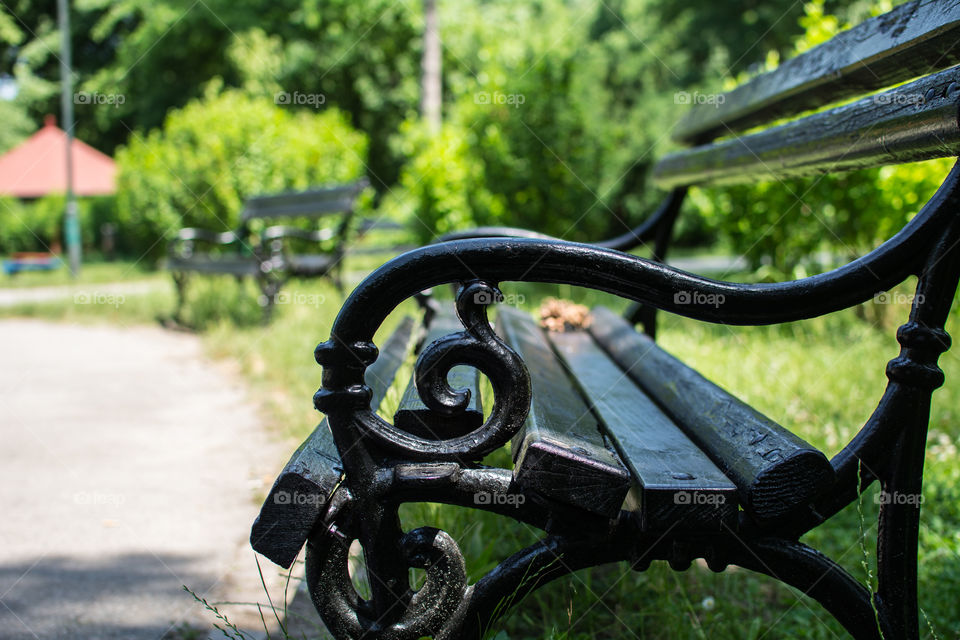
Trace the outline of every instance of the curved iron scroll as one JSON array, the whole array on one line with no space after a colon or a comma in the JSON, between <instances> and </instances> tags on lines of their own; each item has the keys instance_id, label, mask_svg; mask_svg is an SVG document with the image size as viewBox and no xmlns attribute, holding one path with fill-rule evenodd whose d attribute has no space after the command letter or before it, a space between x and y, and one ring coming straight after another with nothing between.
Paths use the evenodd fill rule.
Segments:
<instances>
[{"instance_id":1,"label":"curved iron scroll","mask_svg":"<svg viewBox=\"0 0 960 640\"><path fill-rule=\"evenodd\" d=\"M469 433L444 439L430 439L402 431L370 411L362 412L347 422L334 417L346 406L359 408L369 402L369 389L361 384L350 384L338 387L339 365L344 365L344 346L362 354L357 363L371 362L377 351L372 342L355 340L345 342L334 337L316 348L316 359L324 368L324 387L314 396L317 408L331 416L331 428L335 431L356 428L367 441L385 452L416 460L478 460L506 443L520 428L526 418L530 399L530 383L522 359L496 336L487 319L486 307L503 297L496 288L479 280L462 288L457 299L457 311L465 331L447 335L426 347L419 356L415 369L416 385L424 404L431 410L445 417L455 417L464 412L469 402L469 391L453 390L447 382L447 373L456 365L472 365L489 378L494 392L494 403L491 414L481 427ZM363 371L345 367L345 371Z\"/></svg>"}]
</instances>

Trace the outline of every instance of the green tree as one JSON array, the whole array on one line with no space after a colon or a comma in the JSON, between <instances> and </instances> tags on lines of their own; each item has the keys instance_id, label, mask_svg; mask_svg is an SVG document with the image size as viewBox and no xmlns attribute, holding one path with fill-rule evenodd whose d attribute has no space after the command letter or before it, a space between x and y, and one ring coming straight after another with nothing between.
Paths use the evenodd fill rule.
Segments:
<instances>
[{"instance_id":1,"label":"green tree","mask_svg":"<svg viewBox=\"0 0 960 640\"><path fill-rule=\"evenodd\" d=\"M820 259L823 252L844 262L874 248L901 228L935 192L953 163L953 158L863 170L846 173L728 187L695 190L690 194L699 211L735 250L746 257L755 269L765 265L768 277L778 279L803 275L831 266ZM804 12L799 21L804 33L794 41L794 55L810 49L850 26L851 22L830 13L824 0L812 0L803 5ZM878 14L890 10L893 3L885 2L870 7L871 13ZM775 66L780 56L772 55L766 68ZM748 78L744 75L737 79L742 82Z\"/></svg>"}]
</instances>

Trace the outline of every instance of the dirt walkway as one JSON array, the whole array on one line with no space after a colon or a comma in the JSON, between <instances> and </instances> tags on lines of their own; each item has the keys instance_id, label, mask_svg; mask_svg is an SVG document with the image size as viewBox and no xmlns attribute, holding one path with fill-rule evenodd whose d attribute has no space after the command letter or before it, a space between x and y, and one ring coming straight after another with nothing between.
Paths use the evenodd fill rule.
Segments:
<instances>
[{"instance_id":1,"label":"dirt walkway","mask_svg":"<svg viewBox=\"0 0 960 640\"><path fill-rule=\"evenodd\" d=\"M204 638L213 620L181 587L186 585L209 600L266 601L247 538L261 499L290 452L289 443L277 443L268 436L234 375L203 357L198 338L151 328L81 327L28 320L0 320L0 634L0 638L145 639ZM227 609L248 628L261 624L254 608ZM279 573L262 560L265 576L276 590Z\"/></svg>"}]
</instances>

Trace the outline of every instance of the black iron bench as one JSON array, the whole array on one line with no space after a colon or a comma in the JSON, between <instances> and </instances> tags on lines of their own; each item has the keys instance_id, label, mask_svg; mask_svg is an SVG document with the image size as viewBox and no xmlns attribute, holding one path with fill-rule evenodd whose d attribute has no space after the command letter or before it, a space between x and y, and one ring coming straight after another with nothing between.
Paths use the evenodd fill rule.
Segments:
<instances>
[{"instance_id":1,"label":"black iron bench","mask_svg":"<svg viewBox=\"0 0 960 640\"><path fill-rule=\"evenodd\" d=\"M911 2L854 28L726 95L722 102L694 107L673 133L690 148L665 156L655 169L655 182L672 191L648 221L628 234L597 245L575 244L512 229L486 229L460 234L460 239L414 250L387 263L355 288L315 356L324 371L314 404L327 417L292 458L264 504L250 539L255 550L288 567L306 543L306 577L315 606L337 638L478 638L522 596L550 580L585 567L624 561L641 571L658 559L681 571L699 557L715 572L734 565L774 577L821 603L855 638L919 638L916 580L920 499L882 501L878 532L878 589L874 594L829 558L798 540L851 503L874 481L889 495L919 496L931 392L944 382L937 358L951 343L943 327L960 277L960 168L954 167L939 190L895 236L862 258L820 275L778 284L738 284L708 279L661 264L688 185L730 184L891 164L960 154L960 68L960 2ZM657 309L712 323L759 325L798 321L855 306L911 277L919 278L910 316L896 334L902 350L887 364L888 385L860 432L832 459L666 353L653 343ZM543 540L514 554L473 584L467 584L462 553L448 534L430 527L402 531L397 510L403 502L434 502L480 508L544 530ZM627 319L597 308L589 328L548 335L522 313L500 308L494 329L486 317L503 281L563 283L607 292L635 301ZM427 308L413 378L391 423L375 413L419 329L409 319L378 349L372 338L384 319L404 300L443 283L459 283L454 328L447 309ZM353 540L363 545L372 598L358 597L347 571L348 549ZM512 440L513 469L484 467L478 461ZM475 374L467 365L483 371L493 389L492 407L484 421ZM801 113L920 77L885 93L803 117ZM642 242L653 244L653 261L624 253ZM425 583L416 591L410 586L409 568L425 569ZM796 115L800 119L747 134L739 132Z\"/></svg>"},{"instance_id":2,"label":"black iron bench","mask_svg":"<svg viewBox=\"0 0 960 640\"><path fill-rule=\"evenodd\" d=\"M342 262L347 245L357 230L352 224L356 197L369 183L365 178L349 184L254 197L245 201L238 228L232 231L218 232L194 228L182 228L168 247L167 269L171 271L177 291L177 307L174 316L179 319L185 302L187 284L190 274L225 275L254 278L261 292L259 300L267 318L284 283L291 277L329 277L342 292ZM332 223L327 226L310 230L299 227L280 225L267 226L258 234L251 231L251 223L257 220L288 221L327 218ZM310 248L305 252L293 252L293 243L305 244Z\"/></svg>"}]
</instances>

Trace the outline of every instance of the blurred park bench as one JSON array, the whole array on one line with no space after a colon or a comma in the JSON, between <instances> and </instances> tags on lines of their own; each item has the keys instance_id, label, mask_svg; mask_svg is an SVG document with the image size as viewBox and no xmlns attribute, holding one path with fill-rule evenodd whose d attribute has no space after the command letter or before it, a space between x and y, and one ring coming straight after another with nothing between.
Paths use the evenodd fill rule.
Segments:
<instances>
[{"instance_id":1,"label":"blurred park bench","mask_svg":"<svg viewBox=\"0 0 960 640\"><path fill-rule=\"evenodd\" d=\"M342 291L342 262L349 243L356 239L358 230L353 222L356 197L370 184L365 178L352 183L302 191L252 197L245 203L238 228L232 231L220 232L194 228L182 228L169 247L167 265L173 276L178 295L175 316L179 320L185 302L187 282L191 274L224 275L254 278L261 291L260 302L264 309L265 318L269 318L278 293L289 277L328 278ZM258 234L251 231L251 223L258 220L291 221L309 219L327 222L326 226L308 230L300 226L280 225L267 226ZM367 230L375 225L367 221Z\"/></svg>"},{"instance_id":2,"label":"blurred park bench","mask_svg":"<svg viewBox=\"0 0 960 640\"><path fill-rule=\"evenodd\" d=\"M60 258L50 253L40 252L18 252L13 254L10 258L3 261L3 269L6 274L12 276L18 273L28 271L48 271L56 269L60 267L62 263Z\"/></svg>"}]
</instances>

